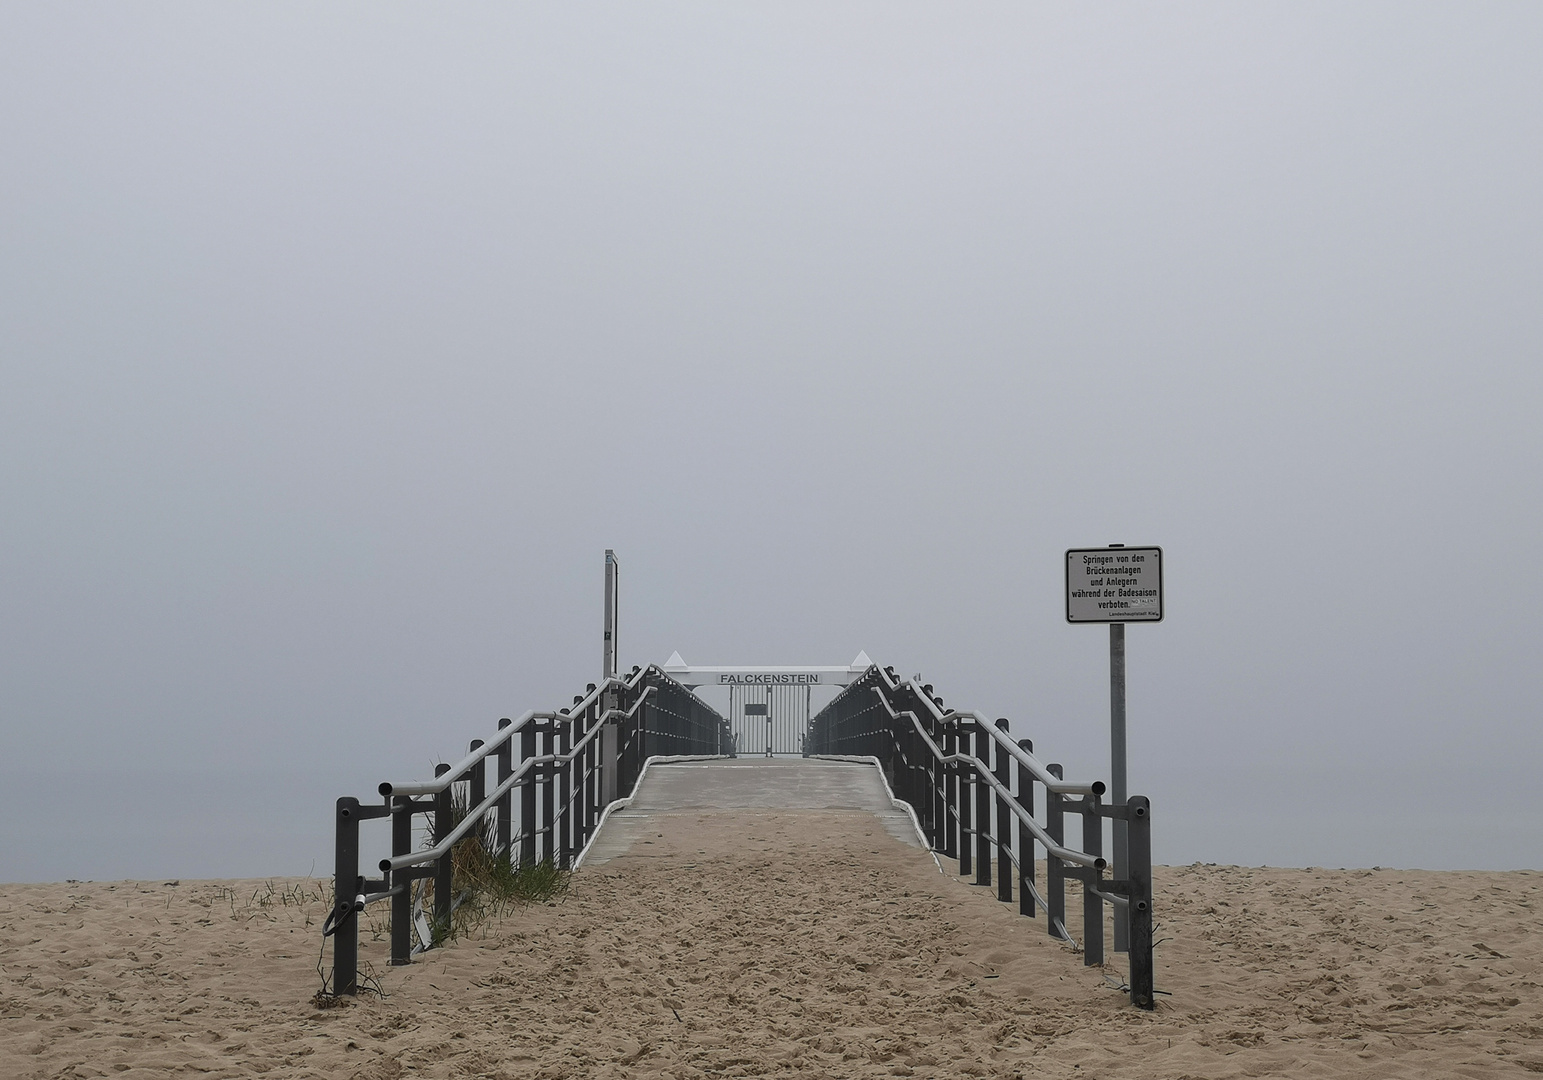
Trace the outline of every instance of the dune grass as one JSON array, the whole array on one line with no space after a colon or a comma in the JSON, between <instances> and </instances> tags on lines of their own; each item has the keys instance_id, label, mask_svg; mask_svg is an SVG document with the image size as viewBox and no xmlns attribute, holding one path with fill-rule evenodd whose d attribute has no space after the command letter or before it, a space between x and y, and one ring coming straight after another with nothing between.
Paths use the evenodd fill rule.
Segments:
<instances>
[{"instance_id":1,"label":"dune grass","mask_svg":"<svg viewBox=\"0 0 1543 1080\"><path fill-rule=\"evenodd\" d=\"M497 852L496 822L485 817L479 827L475 828L452 847L452 894L457 898L448 923L437 920L431 924L434 946L465 935L492 918L500 917L529 904L552 901L562 896L570 885L571 871L558 867L551 859L522 864L508 852ZM456 829L469 812L466 795L459 789L453 792L448 830ZM434 883L432 879L424 880L424 902L432 911ZM426 846L433 846L440 841L432 831Z\"/></svg>"}]
</instances>

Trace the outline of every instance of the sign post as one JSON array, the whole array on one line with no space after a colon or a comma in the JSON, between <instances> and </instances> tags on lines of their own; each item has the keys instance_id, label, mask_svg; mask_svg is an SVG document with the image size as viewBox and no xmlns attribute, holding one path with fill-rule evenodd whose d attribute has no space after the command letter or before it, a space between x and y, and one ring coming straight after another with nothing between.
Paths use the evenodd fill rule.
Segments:
<instances>
[{"instance_id":1,"label":"sign post","mask_svg":"<svg viewBox=\"0 0 1543 1080\"><path fill-rule=\"evenodd\" d=\"M1111 734L1111 771L1110 796L1112 805L1124 806L1127 800L1125 622L1160 622L1163 616L1162 548L1156 547L1128 548L1118 543L1097 549L1069 549L1066 553L1066 618L1069 623L1109 623ZM1127 821L1113 819L1113 875L1118 881L1128 878ZM1129 951L1127 920L1115 919L1114 950Z\"/></svg>"}]
</instances>

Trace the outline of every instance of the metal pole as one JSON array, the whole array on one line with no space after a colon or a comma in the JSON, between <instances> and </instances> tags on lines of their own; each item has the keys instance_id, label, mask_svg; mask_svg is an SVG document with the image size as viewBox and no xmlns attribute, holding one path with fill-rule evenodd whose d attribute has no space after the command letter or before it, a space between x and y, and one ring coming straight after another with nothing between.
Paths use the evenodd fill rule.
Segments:
<instances>
[{"instance_id":1,"label":"metal pole","mask_svg":"<svg viewBox=\"0 0 1543 1080\"><path fill-rule=\"evenodd\" d=\"M944 838L943 853L950 858L957 858L958 848L957 811L958 789L955 765L940 762L939 768L945 808L941 828ZM956 753L957 743L956 733L957 721L945 719L939 722L945 756Z\"/></svg>"},{"instance_id":2,"label":"metal pole","mask_svg":"<svg viewBox=\"0 0 1543 1080\"><path fill-rule=\"evenodd\" d=\"M1085 966L1102 966L1104 959L1103 899L1097 894L1101 877L1100 871L1086 866L1082 869L1083 893L1084 957ZM1083 819L1083 850L1090 855L1102 855L1103 819L1099 814L1097 796L1083 796L1081 803Z\"/></svg>"},{"instance_id":3,"label":"metal pole","mask_svg":"<svg viewBox=\"0 0 1543 1080\"><path fill-rule=\"evenodd\" d=\"M999 794L995 800L996 820L998 890L996 895L1001 902L1010 902L1013 898L1013 873L1010 858L1012 835L1009 824L1017 819L1011 815L1006 799ZM1011 776L1009 769L1009 756L998 745L996 752L994 776L1002 786L1010 790ZM996 727L1006 733L1010 722L1005 718L999 718L996 722Z\"/></svg>"},{"instance_id":4,"label":"metal pole","mask_svg":"<svg viewBox=\"0 0 1543 1080\"><path fill-rule=\"evenodd\" d=\"M645 699L630 720L624 717L619 720L620 750L618 757L617 785L618 797L624 797L635 785L643 761L642 750L647 718L650 708L649 699ZM629 696L620 703L630 708L635 703Z\"/></svg>"},{"instance_id":5,"label":"metal pole","mask_svg":"<svg viewBox=\"0 0 1543 1080\"><path fill-rule=\"evenodd\" d=\"M956 771L957 795L956 810L958 842L957 853L958 873L961 878L972 873L971 846L973 842L971 831L972 792L968 776L974 771L963 763L956 763L950 767ZM974 722L961 720L956 722L957 736L957 753L968 753L972 744L970 732Z\"/></svg>"},{"instance_id":6,"label":"metal pole","mask_svg":"<svg viewBox=\"0 0 1543 1080\"><path fill-rule=\"evenodd\" d=\"M531 767L525 772L520 789L519 867L531 867L536 861L536 813L537 775L535 767ZM520 757L522 766L536 756L537 748L536 721L531 718L520 731Z\"/></svg>"},{"instance_id":7,"label":"metal pole","mask_svg":"<svg viewBox=\"0 0 1543 1080\"><path fill-rule=\"evenodd\" d=\"M1047 849L1046 855L1047 869L1046 882L1047 922L1050 935L1059 939L1069 938L1069 932L1065 931L1065 896L1063 867L1059 858ZM1057 846L1064 846L1064 797L1046 787L1046 832ZM1047 771L1058 780L1065 778L1060 764L1048 764Z\"/></svg>"},{"instance_id":8,"label":"metal pole","mask_svg":"<svg viewBox=\"0 0 1543 1080\"><path fill-rule=\"evenodd\" d=\"M629 791L650 755L650 739L652 736L652 749L656 751L658 746L657 731L658 717L652 714L658 711L653 707L656 701L650 700L642 705L634 715L635 731L633 742L633 759L632 766L629 770Z\"/></svg>"},{"instance_id":9,"label":"metal pole","mask_svg":"<svg viewBox=\"0 0 1543 1080\"><path fill-rule=\"evenodd\" d=\"M600 802L606 807L620 797L618 781L620 765L620 729L617 720L608 720L603 726L599 739L601 748L600 755L601 784L600 793Z\"/></svg>"},{"instance_id":10,"label":"metal pole","mask_svg":"<svg viewBox=\"0 0 1543 1080\"><path fill-rule=\"evenodd\" d=\"M442 940L449 935L453 896L453 861L454 853L453 848L435 860L434 873L434 903L435 935ZM452 830L452 792L455 786L452 782L434 796L434 844L442 842ZM443 763L435 768L436 778L450 772L451 765Z\"/></svg>"},{"instance_id":11,"label":"metal pole","mask_svg":"<svg viewBox=\"0 0 1543 1080\"><path fill-rule=\"evenodd\" d=\"M929 753L928 758L929 784L932 794L931 842L933 850L947 855L949 844L948 835L949 819L947 767ZM945 730L947 722L932 719L929 712L927 723L934 741L939 746L946 746Z\"/></svg>"},{"instance_id":12,"label":"metal pole","mask_svg":"<svg viewBox=\"0 0 1543 1080\"><path fill-rule=\"evenodd\" d=\"M1146 1009L1154 1008L1154 975L1151 902L1152 890L1150 843L1150 803L1144 796L1137 796L1128 800L1131 871L1128 914L1130 947L1129 952L1131 999L1134 1005ZM1116 925L1125 920L1116 919Z\"/></svg>"},{"instance_id":13,"label":"metal pole","mask_svg":"<svg viewBox=\"0 0 1543 1080\"><path fill-rule=\"evenodd\" d=\"M536 767L535 773L540 779L541 819L542 829L540 847L541 861L555 863L557 858L556 845L556 831L554 825L554 771L550 763L544 763ZM541 758L549 758L553 755L555 727L552 721L544 721L539 730Z\"/></svg>"},{"instance_id":14,"label":"metal pole","mask_svg":"<svg viewBox=\"0 0 1543 1080\"><path fill-rule=\"evenodd\" d=\"M1125 628L1124 623L1110 623L1111 764L1111 784L1110 799L1113 806L1124 806L1127 798ZM1128 877L1127 847L1127 822L1117 817L1113 822L1113 879L1124 880ZM1126 951L1129 945L1125 920L1115 919L1114 948L1116 952Z\"/></svg>"},{"instance_id":15,"label":"metal pole","mask_svg":"<svg viewBox=\"0 0 1543 1080\"><path fill-rule=\"evenodd\" d=\"M992 791L983 777L978 774L978 768L972 766L972 778L975 784L976 860L976 871L975 884L988 887L992 882L991 871L991 839ZM975 728L974 755L981 763L981 767L989 771L991 764L992 739L983 724L977 724Z\"/></svg>"},{"instance_id":16,"label":"metal pole","mask_svg":"<svg viewBox=\"0 0 1543 1080\"><path fill-rule=\"evenodd\" d=\"M558 865L564 869L570 868L574 850L574 836L576 821L574 810L574 762L571 760L558 766L560 771L557 780L557 798L561 823L558 830ZM575 720L571 718L561 724L557 752L564 757L571 751Z\"/></svg>"},{"instance_id":17,"label":"metal pole","mask_svg":"<svg viewBox=\"0 0 1543 1080\"><path fill-rule=\"evenodd\" d=\"M577 845L581 851L592 834L596 817L595 770L597 743L593 738L587 745L579 762L582 803L581 832ZM587 735L599 721L600 707L597 702L586 711L582 732Z\"/></svg>"},{"instance_id":18,"label":"metal pole","mask_svg":"<svg viewBox=\"0 0 1543 1080\"><path fill-rule=\"evenodd\" d=\"M404 868L391 874L391 885L398 890L391 898L391 951L390 964L399 966L411 963L411 940L412 868ZM407 796L395 796L393 800L392 823L392 857L409 854L412 846L412 798Z\"/></svg>"},{"instance_id":19,"label":"metal pole","mask_svg":"<svg viewBox=\"0 0 1543 1080\"><path fill-rule=\"evenodd\" d=\"M512 793L506 790L497 806L497 835L498 855L508 858L513 862L512 839ZM497 780L500 787L512 774L512 737L504 740L497 752ZM511 726L512 722L511 718L501 718L498 725L501 732Z\"/></svg>"},{"instance_id":20,"label":"metal pole","mask_svg":"<svg viewBox=\"0 0 1543 1080\"><path fill-rule=\"evenodd\" d=\"M470 776L470 788L467 806L468 815L474 812L479 807L486 797L486 759L485 757L473 765ZM475 739L470 742L469 752L474 752L485 745L484 740ZM480 828L476 835L481 836Z\"/></svg>"},{"instance_id":21,"label":"metal pole","mask_svg":"<svg viewBox=\"0 0 1543 1080\"><path fill-rule=\"evenodd\" d=\"M357 994L357 969L358 935L354 904L359 888L358 855L359 804L357 799L346 797L336 800L336 821L333 932L334 942L333 995Z\"/></svg>"},{"instance_id":22,"label":"metal pole","mask_svg":"<svg viewBox=\"0 0 1543 1080\"><path fill-rule=\"evenodd\" d=\"M1031 917L1035 916L1035 903L1030 886L1035 882L1036 874L1034 836L1020 819L1017 823L1017 846L1019 861L1020 914ZM1033 776L1022 764L1014 761L1017 776L1016 801L1031 817L1034 813ZM1033 752L1032 740L1018 740L1019 747L1029 753Z\"/></svg>"},{"instance_id":23,"label":"metal pole","mask_svg":"<svg viewBox=\"0 0 1543 1080\"><path fill-rule=\"evenodd\" d=\"M619 565L613 550L605 549L603 662L602 675L606 678L614 677L618 670L618 650L617 631L618 609L618 573Z\"/></svg>"}]
</instances>

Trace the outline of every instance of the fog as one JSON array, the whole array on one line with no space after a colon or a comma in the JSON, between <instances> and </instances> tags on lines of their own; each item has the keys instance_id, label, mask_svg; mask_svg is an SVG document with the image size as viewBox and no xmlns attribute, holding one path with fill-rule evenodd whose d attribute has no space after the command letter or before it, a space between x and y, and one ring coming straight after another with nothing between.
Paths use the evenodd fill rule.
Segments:
<instances>
[{"instance_id":1,"label":"fog","mask_svg":"<svg viewBox=\"0 0 1543 1080\"><path fill-rule=\"evenodd\" d=\"M1543 867L1543 818L1537 810L1543 443L1543 9L1528 4L665 5L8 5L0 15L0 505L0 880L324 873L335 797L429 774L504 717L561 704L599 675L603 549L621 559L621 663L844 664L858 651L932 682L950 705L1000 714L1071 777L1108 777L1107 630L1064 621L1063 550L1118 542L1164 547L1165 621L1127 629L1131 790L1153 798L1154 855L1162 861L1490 868Z\"/></svg>"}]
</instances>

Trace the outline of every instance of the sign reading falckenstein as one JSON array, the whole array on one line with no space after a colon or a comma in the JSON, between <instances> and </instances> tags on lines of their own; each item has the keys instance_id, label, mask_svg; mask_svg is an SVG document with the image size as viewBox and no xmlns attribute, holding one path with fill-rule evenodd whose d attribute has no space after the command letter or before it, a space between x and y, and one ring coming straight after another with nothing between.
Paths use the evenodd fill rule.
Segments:
<instances>
[{"instance_id":1,"label":"sign reading falckenstein","mask_svg":"<svg viewBox=\"0 0 1543 1080\"><path fill-rule=\"evenodd\" d=\"M1161 621L1163 616L1162 551L1160 547L1106 547L1090 549L1071 549L1066 552L1066 619L1073 623L1112 623Z\"/></svg>"}]
</instances>

